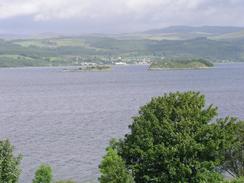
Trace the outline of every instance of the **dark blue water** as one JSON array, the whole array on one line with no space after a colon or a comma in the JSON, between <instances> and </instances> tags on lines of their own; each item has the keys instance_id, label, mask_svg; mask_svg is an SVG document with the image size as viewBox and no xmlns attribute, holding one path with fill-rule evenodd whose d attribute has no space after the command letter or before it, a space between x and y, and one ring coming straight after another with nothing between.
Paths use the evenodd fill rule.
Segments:
<instances>
[{"instance_id":1,"label":"dark blue water","mask_svg":"<svg viewBox=\"0 0 244 183\"><path fill-rule=\"evenodd\" d=\"M115 67L112 72L63 72L63 68L28 68L0 69L0 138L9 138L16 148L16 152L22 153L23 157L22 165L23 169L20 183L26 183L31 182L36 168L40 163L49 163L53 167L55 179L65 179L72 178L80 181L96 177L98 169L97 168L109 139L113 137L122 137L128 130L127 126L131 123L131 117L137 113L139 107L149 101L151 97L161 95L170 91L180 91L193 90L200 91L206 95L208 105L212 103L218 106L220 116L232 115L244 119L244 64L228 64L224 65L218 65L214 68L203 70L147 71L147 66L125 66Z\"/></svg>"}]
</instances>

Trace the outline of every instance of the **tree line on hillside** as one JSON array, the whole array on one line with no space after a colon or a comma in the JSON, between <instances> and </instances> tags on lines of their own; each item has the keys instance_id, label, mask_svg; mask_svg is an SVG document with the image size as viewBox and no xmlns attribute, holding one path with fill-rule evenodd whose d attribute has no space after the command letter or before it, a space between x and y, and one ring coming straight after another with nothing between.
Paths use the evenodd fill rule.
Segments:
<instances>
[{"instance_id":1,"label":"tree line on hillside","mask_svg":"<svg viewBox=\"0 0 244 183\"><path fill-rule=\"evenodd\" d=\"M22 60L23 64L27 63L28 65L33 64L37 66L46 64L46 58L59 57L67 58L67 56L74 56L91 57L95 55L109 59L111 57L121 57L125 58L132 57L140 57L138 56L148 57L183 58L181 57L200 58L216 61L243 61L244 59L243 55L244 51L242 46L244 42L243 38L231 41L222 41L212 40L205 38L199 38L187 40L152 40L144 39L140 40L130 39L120 39L105 37L89 37L57 38L42 39L30 40L31 39L23 40L12 40L10 41L0 40L0 55L19 55L34 59L33 62L29 62ZM65 41L66 39L71 40L70 44L53 47L51 42ZM41 46L37 46L33 43L34 45L24 46L19 43L32 42L39 42ZM3 62L6 66L5 58L0 58L0 63ZM81 45L77 45L72 42L80 42ZM61 65L63 61L61 58L60 63ZM7 61L11 63L11 60Z\"/></svg>"},{"instance_id":2,"label":"tree line on hillside","mask_svg":"<svg viewBox=\"0 0 244 183\"><path fill-rule=\"evenodd\" d=\"M230 183L244 183L244 122L237 119L229 117L223 118L217 118L217 108L212 105L206 106L205 101L205 97L199 93L190 91L181 93L179 92L166 94L163 96L154 98L147 104L140 108L138 116L133 118L133 122L129 127L131 132L126 134L124 138L117 140L112 140L99 166L100 172L99 182L102 183ZM16 183L20 174L20 164L21 156L15 156L13 153L13 147L7 139L0 141L0 183ZM32 183L52 183L52 171L50 166L46 165L41 165L36 172ZM224 180L223 173L227 173L233 176L233 180ZM72 181L61 181L58 183L72 183Z\"/></svg>"}]
</instances>

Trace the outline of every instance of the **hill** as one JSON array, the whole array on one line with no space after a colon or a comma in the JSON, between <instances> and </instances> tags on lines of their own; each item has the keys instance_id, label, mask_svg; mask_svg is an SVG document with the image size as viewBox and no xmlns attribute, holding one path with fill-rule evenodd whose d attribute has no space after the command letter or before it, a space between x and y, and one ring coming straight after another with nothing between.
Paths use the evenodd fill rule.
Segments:
<instances>
[{"instance_id":1,"label":"hill","mask_svg":"<svg viewBox=\"0 0 244 183\"><path fill-rule=\"evenodd\" d=\"M141 37L143 37L147 39L162 40L186 40L198 38L203 37L211 39L212 37L216 37L220 36L220 40L222 35L240 33L238 32L244 31L244 27L240 27L222 26L201 26L197 27L189 26L170 26L172 27L168 27L160 29L154 29L150 30L140 33Z\"/></svg>"},{"instance_id":2,"label":"hill","mask_svg":"<svg viewBox=\"0 0 244 183\"><path fill-rule=\"evenodd\" d=\"M200 27L196 28L186 27L172 27L165 30L173 33L156 34L142 33L110 35L99 35L65 36L42 38L20 39L0 40L0 67L29 66L56 66L81 65L85 62L89 62L101 64L114 64L117 62L136 63L145 61L148 62L153 62L163 57L170 59L185 58L189 59L200 58L217 62L237 62L244 61L244 35L243 31L238 31L243 28L226 27L222 30L218 27ZM197 33L196 30L206 32ZM227 33L230 31L235 31L237 32Z\"/></svg>"},{"instance_id":3,"label":"hill","mask_svg":"<svg viewBox=\"0 0 244 183\"><path fill-rule=\"evenodd\" d=\"M224 26L200 26L196 27L192 26L172 26L161 29L155 29L144 32L147 33L152 34L169 33L191 33L195 32L209 34L224 34L228 33L239 32L243 30L244 30L244 27L240 27Z\"/></svg>"}]
</instances>

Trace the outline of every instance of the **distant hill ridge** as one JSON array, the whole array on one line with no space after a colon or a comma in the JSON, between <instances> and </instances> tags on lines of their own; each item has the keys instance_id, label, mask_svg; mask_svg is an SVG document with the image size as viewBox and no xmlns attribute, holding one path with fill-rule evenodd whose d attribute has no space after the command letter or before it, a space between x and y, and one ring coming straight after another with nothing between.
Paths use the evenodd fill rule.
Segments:
<instances>
[{"instance_id":1,"label":"distant hill ridge","mask_svg":"<svg viewBox=\"0 0 244 183\"><path fill-rule=\"evenodd\" d=\"M237 32L244 31L244 27L225 26L171 26L169 27L168 27L160 29L154 29L146 31L143 33L153 34L170 33L190 33L199 32L211 34L222 34L233 33Z\"/></svg>"}]
</instances>

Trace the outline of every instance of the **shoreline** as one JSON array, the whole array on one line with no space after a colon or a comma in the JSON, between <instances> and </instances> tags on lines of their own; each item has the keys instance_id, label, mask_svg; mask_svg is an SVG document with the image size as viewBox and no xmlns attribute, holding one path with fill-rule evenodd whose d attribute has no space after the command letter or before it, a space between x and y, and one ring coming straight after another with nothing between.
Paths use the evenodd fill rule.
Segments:
<instances>
[{"instance_id":1,"label":"shoreline","mask_svg":"<svg viewBox=\"0 0 244 183\"><path fill-rule=\"evenodd\" d=\"M16 66L4 67L0 67L0 69L30 69L35 68L33 69L44 68L63 68L65 69L67 67L81 67L79 66L68 65L66 66L48 66L42 65L44 66ZM197 70L204 69L215 68L214 65L213 67L209 67L193 68L148 68L148 70ZM111 67L121 67L126 66L124 67L131 66L150 66L150 64L127 64L125 65L111 65ZM237 62L223 63L217 62L212 64L217 65L227 65L240 64L244 64L244 62Z\"/></svg>"},{"instance_id":2,"label":"shoreline","mask_svg":"<svg viewBox=\"0 0 244 183\"><path fill-rule=\"evenodd\" d=\"M211 67L206 67L192 68L148 68L149 71L162 71L177 70L205 70L209 69L216 68L215 66Z\"/></svg>"}]
</instances>

